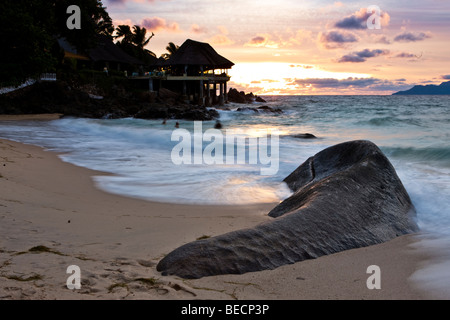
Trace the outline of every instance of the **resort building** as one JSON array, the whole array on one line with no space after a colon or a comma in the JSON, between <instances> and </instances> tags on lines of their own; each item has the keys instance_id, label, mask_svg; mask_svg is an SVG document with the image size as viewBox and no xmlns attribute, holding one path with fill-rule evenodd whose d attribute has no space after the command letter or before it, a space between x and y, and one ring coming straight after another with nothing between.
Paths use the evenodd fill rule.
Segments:
<instances>
[{"instance_id":1,"label":"resort building","mask_svg":"<svg viewBox=\"0 0 450 320\"><path fill-rule=\"evenodd\" d=\"M130 72L135 69L143 66L144 63L138 59L128 54L121 49L109 38L105 36L98 36L97 43L93 48L84 53L80 52L64 38L59 38L58 43L60 47L64 52L64 60L68 60L73 59L77 61L80 66L77 68L89 67L90 69L101 70L114 70L121 71L130 70Z\"/></svg>"},{"instance_id":2,"label":"resort building","mask_svg":"<svg viewBox=\"0 0 450 320\"><path fill-rule=\"evenodd\" d=\"M210 106L214 104L222 105L227 102L227 83L230 79L226 71L232 68L234 63L220 55L209 44L187 39L179 48L176 52L172 54L168 60L158 60L154 67L154 71L143 77L134 77L149 80L149 90L158 92L162 87L182 94L184 101L201 105Z\"/></svg>"},{"instance_id":3,"label":"resort building","mask_svg":"<svg viewBox=\"0 0 450 320\"><path fill-rule=\"evenodd\" d=\"M170 90L182 96L182 101L203 106L222 105L228 102L227 90L227 84L230 78L227 73L234 63L220 55L209 44L188 39L168 59L160 58L155 58L151 65L147 65L126 53L109 38L100 36L97 45L85 53L80 53L63 38L57 39L64 52L64 60L77 60L79 69L86 67L95 70L120 71L132 81L135 81L135 85L141 88L147 88L151 91L158 93L162 89Z\"/></svg>"}]
</instances>

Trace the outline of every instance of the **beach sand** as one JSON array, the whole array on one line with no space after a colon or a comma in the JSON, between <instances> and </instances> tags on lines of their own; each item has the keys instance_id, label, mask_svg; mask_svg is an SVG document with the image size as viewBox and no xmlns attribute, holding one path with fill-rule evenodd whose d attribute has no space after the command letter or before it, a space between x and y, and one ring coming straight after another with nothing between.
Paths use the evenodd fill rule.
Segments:
<instances>
[{"instance_id":1,"label":"beach sand","mask_svg":"<svg viewBox=\"0 0 450 320\"><path fill-rule=\"evenodd\" d=\"M428 299L429 295L415 286L408 277L426 262L427 254L415 247L416 235L403 236L383 244L348 251L280 267L276 269L239 275L222 275L193 280L186 280L170 276L162 276L156 269L156 265L162 257L177 247L203 236L213 236L252 226L270 219L267 214L277 203L245 206L205 206L156 203L109 194L95 187L92 177L103 174L63 162L56 154L37 147L0 139L0 299L152 299L174 300L208 299L219 300L228 299L251 300L348 299ZM381 290L368 290L366 283L369 276L366 272L369 265L378 265L381 269ZM69 290L66 285L67 269L71 265L79 266L81 273L81 290Z\"/></svg>"},{"instance_id":2,"label":"beach sand","mask_svg":"<svg viewBox=\"0 0 450 320\"><path fill-rule=\"evenodd\" d=\"M43 121L55 120L59 119L64 115L60 114L21 114L19 115L0 115L0 121L16 121L25 120L23 121L30 120L45 120Z\"/></svg>"}]
</instances>

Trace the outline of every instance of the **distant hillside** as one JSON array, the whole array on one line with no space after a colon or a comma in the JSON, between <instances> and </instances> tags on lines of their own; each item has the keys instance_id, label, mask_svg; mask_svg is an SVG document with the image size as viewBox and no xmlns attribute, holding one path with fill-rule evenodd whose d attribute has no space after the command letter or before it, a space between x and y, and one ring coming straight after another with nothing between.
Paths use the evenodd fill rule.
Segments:
<instances>
[{"instance_id":1,"label":"distant hillside","mask_svg":"<svg viewBox=\"0 0 450 320\"><path fill-rule=\"evenodd\" d=\"M410 89L405 91L400 91L393 94L394 95L450 95L450 81L446 81L448 82L444 82L439 85L417 85Z\"/></svg>"}]
</instances>

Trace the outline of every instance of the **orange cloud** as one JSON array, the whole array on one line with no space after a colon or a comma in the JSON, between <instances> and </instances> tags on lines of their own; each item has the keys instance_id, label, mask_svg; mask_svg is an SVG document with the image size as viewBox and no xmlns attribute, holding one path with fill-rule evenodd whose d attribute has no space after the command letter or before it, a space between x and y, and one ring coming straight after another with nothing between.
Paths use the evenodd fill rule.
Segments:
<instances>
[{"instance_id":1,"label":"orange cloud","mask_svg":"<svg viewBox=\"0 0 450 320\"><path fill-rule=\"evenodd\" d=\"M225 26L218 26L219 34L214 35L214 36L207 40L212 44L222 46L227 45L231 45L235 43L235 42L228 37L229 32L228 31Z\"/></svg>"},{"instance_id":2,"label":"orange cloud","mask_svg":"<svg viewBox=\"0 0 450 320\"><path fill-rule=\"evenodd\" d=\"M113 20L113 23L115 26L124 25L134 26L135 24L129 19L125 19L127 20Z\"/></svg>"},{"instance_id":3,"label":"orange cloud","mask_svg":"<svg viewBox=\"0 0 450 320\"><path fill-rule=\"evenodd\" d=\"M209 43L210 42L215 45L230 45L236 43L224 34L218 34L209 39Z\"/></svg>"},{"instance_id":4,"label":"orange cloud","mask_svg":"<svg viewBox=\"0 0 450 320\"><path fill-rule=\"evenodd\" d=\"M327 49L346 48L349 44L354 43L359 41L358 37L354 34L349 32L336 31L335 30L327 32L320 32L318 35L318 41L321 45Z\"/></svg>"},{"instance_id":5,"label":"orange cloud","mask_svg":"<svg viewBox=\"0 0 450 320\"><path fill-rule=\"evenodd\" d=\"M284 33L276 34L258 34L245 43L244 46L255 47L262 47L275 49L296 46L305 44L308 41L312 39L312 32L310 31L301 29L294 31L288 28Z\"/></svg>"},{"instance_id":6,"label":"orange cloud","mask_svg":"<svg viewBox=\"0 0 450 320\"><path fill-rule=\"evenodd\" d=\"M288 43L291 45L301 45L308 41L312 39L312 32L308 30L300 29L299 29L289 38Z\"/></svg>"},{"instance_id":7,"label":"orange cloud","mask_svg":"<svg viewBox=\"0 0 450 320\"><path fill-rule=\"evenodd\" d=\"M244 46L258 47L275 48L279 48L279 44L276 42L270 39L270 35L266 34L262 34L264 35L256 35L258 36L252 38L251 40L244 44Z\"/></svg>"},{"instance_id":8,"label":"orange cloud","mask_svg":"<svg viewBox=\"0 0 450 320\"><path fill-rule=\"evenodd\" d=\"M347 17L343 18L342 20L338 21L333 26L337 28L348 29L367 29L367 20L375 13L367 11L367 8L361 8L360 10ZM388 26L390 21L390 17L388 13L380 10L380 15L379 15L381 26Z\"/></svg>"},{"instance_id":9,"label":"orange cloud","mask_svg":"<svg viewBox=\"0 0 450 320\"><path fill-rule=\"evenodd\" d=\"M190 29L191 33L199 34L206 33L206 29L202 27L197 24L192 24Z\"/></svg>"},{"instance_id":10,"label":"orange cloud","mask_svg":"<svg viewBox=\"0 0 450 320\"><path fill-rule=\"evenodd\" d=\"M179 32L181 31L179 27L178 23L174 22L170 24L168 24L166 20L162 18L158 17L153 17L151 18L146 18L142 20L140 24L141 26L146 28L151 31L162 31L175 32Z\"/></svg>"}]
</instances>

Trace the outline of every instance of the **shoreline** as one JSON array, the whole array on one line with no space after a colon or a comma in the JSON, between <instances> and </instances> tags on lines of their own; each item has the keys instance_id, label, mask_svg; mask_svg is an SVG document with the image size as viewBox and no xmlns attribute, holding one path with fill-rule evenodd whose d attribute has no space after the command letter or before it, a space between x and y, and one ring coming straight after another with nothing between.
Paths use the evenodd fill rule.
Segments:
<instances>
[{"instance_id":1,"label":"shoreline","mask_svg":"<svg viewBox=\"0 0 450 320\"><path fill-rule=\"evenodd\" d=\"M63 116L63 114L57 113L53 114L22 114L18 115L0 114L0 121L20 121L37 120L41 120L45 121L61 119Z\"/></svg>"},{"instance_id":2,"label":"shoreline","mask_svg":"<svg viewBox=\"0 0 450 320\"><path fill-rule=\"evenodd\" d=\"M0 184L3 191L0 200L0 225L1 245L0 276L2 280L0 299L161 299L165 300L192 299L288 300L307 299L384 299L426 299L431 297L408 279L411 275L425 264L430 255L414 246L419 240L415 235L407 235L379 245L350 250L269 270L238 275L224 275L192 280L161 276L156 270L156 265L163 256L183 244L204 236L213 236L255 225L271 219L266 215L275 204L236 206L184 205L152 202L110 194L95 187L92 177L100 173L63 162L56 154L35 146L0 139ZM66 268L70 265L77 265L81 268L82 286L80 290L70 291L65 285L67 277ZM382 290L367 290L367 266L380 265L382 273Z\"/></svg>"}]
</instances>

